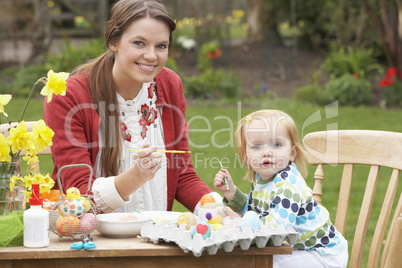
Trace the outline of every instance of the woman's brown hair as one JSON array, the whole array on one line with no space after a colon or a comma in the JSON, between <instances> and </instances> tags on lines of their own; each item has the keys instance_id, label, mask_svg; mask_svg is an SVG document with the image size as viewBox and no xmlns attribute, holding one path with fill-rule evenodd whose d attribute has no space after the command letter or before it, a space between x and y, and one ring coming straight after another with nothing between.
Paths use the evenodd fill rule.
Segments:
<instances>
[{"instance_id":1,"label":"woman's brown hair","mask_svg":"<svg viewBox=\"0 0 402 268\"><path fill-rule=\"evenodd\" d=\"M120 135L119 108L112 73L115 57L114 52L110 49L102 55L91 61L76 68L72 73L86 72L88 82L93 102L101 119L100 131L101 130L104 145L101 149L101 160L104 176L113 176L118 174L119 168L119 158L121 146ZM176 27L175 23L168 13L165 6L159 0L120 0L111 7L110 18L106 26L105 35L105 43L107 47L114 42L118 42L125 31L133 22L139 19L148 17L156 19L166 24L170 30L169 43L169 51L173 44L173 38L172 34Z\"/></svg>"}]
</instances>

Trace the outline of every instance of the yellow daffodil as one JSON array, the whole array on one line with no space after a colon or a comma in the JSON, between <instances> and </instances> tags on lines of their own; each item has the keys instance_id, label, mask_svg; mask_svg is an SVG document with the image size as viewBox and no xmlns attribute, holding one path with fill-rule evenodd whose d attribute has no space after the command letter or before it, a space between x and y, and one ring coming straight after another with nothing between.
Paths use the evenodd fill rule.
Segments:
<instances>
[{"instance_id":1,"label":"yellow daffodil","mask_svg":"<svg viewBox=\"0 0 402 268\"><path fill-rule=\"evenodd\" d=\"M39 120L37 124L33 124L32 128L33 138L35 145L36 150L40 151L44 150L47 146L51 146L53 143L52 144L52 139L54 135L54 133L46 124L43 120Z\"/></svg>"},{"instance_id":2,"label":"yellow daffodil","mask_svg":"<svg viewBox=\"0 0 402 268\"><path fill-rule=\"evenodd\" d=\"M27 189L31 189L32 183L34 183L34 177L28 176L29 175L25 176L22 179L23 184L24 182L24 187Z\"/></svg>"},{"instance_id":3,"label":"yellow daffodil","mask_svg":"<svg viewBox=\"0 0 402 268\"><path fill-rule=\"evenodd\" d=\"M55 183L53 179L51 178L49 174L46 174L43 178L43 180L44 184L45 184L51 188L53 188L53 187Z\"/></svg>"},{"instance_id":4,"label":"yellow daffodil","mask_svg":"<svg viewBox=\"0 0 402 268\"><path fill-rule=\"evenodd\" d=\"M12 95L8 94L0 94L0 112L4 114L7 118L8 117L7 113L4 112L4 106L8 104L12 97Z\"/></svg>"},{"instance_id":5,"label":"yellow daffodil","mask_svg":"<svg viewBox=\"0 0 402 268\"><path fill-rule=\"evenodd\" d=\"M233 10L232 13L233 17L237 19L241 19L243 16L244 18L245 12L242 10Z\"/></svg>"},{"instance_id":6,"label":"yellow daffodil","mask_svg":"<svg viewBox=\"0 0 402 268\"><path fill-rule=\"evenodd\" d=\"M49 187L49 185L44 184L40 184L40 193L45 193L43 192L50 193L51 187Z\"/></svg>"},{"instance_id":7,"label":"yellow daffodil","mask_svg":"<svg viewBox=\"0 0 402 268\"><path fill-rule=\"evenodd\" d=\"M27 198L26 200L29 200L31 198L32 192L31 192L27 190L26 191L25 189L24 194Z\"/></svg>"},{"instance_id":8,"label":"yellow daffodil","mask_svg":"<svg viewBox=\"0 0 402 268\"><path fill-rule=\"evenodd\" d=\"M15 186L18 182L20 178L19 176L12 176L10 179L10 191L13 191Z\"/></svg>"},{"instance_id":9,"label":"yellow daffodil","mask_svg":"<svg viewBox=\"0 0 402 268\"><path fill-rule=\"evenodd\" d=\"M16 126L18 127L12 128L10 130L10 135L7 139L9 143L10 145L11 143L11 149L13 154L17 153L20 150L26 147L28 147L30 140L31 138L32 140L32 135L28 134L26 125L24 121L22 121Z\"/></svg>"},{"instance_id":10,"label":"yellow daffodil","mask_svg":"<svg viewBox=\"0 0 402 268\"><path fill-rule=\"evenodd\" d=\"M38 157L33 150L30 150L30 151L26 153L26 154L23 158L23 160L27 162L28 165L32 164L30 163L35 163L39 162L39 158Z\"/></svg>"},{"instance_id":11,"label":"yellow daffodil","mask_svg":"<svg viewBox=\"0 0 402 268\"><path fill-rule=\"evenodd\" d=\"M0 134L0 162L11 162L10 150L10 146L7 139L5 137L1 132Z\"/></svg>"},{"instance_id":12,"label":"yellow daffodil","mask_svg":"<svg viewBox=\"0 0 402 268\"><path fill-rule=\"evenodd\" d=\"M69 76L69 73L62 72L58 73L54 73L53 70L49 70L48 74L47 75L47 82L40 93L41 95L46 96L48 97L47 102L49 103L52 99L52 94L59 95L59 94L63 96L66 94L66 80Z\"/></svg>"},{"instance_id":13,"label":"yellow daffodil","mask_svg":"<svg viewBox=\"0 0 402 268\"><path fill-rule=\"evenodd\" d=\"M24 193L27 198L27 200L29 200L31 196L32 184L36 183L40 184L40 193L44 193L45 192L49 193L51 189L54 185L55 183L53 179L47 173L45 177L39 173L36 173L38 174L32 172L31 174L23 177L19 176L12 176L10 179L10 190L13 191L16 186L24 187L25 189Z\"/></svg>"}]
</instances>

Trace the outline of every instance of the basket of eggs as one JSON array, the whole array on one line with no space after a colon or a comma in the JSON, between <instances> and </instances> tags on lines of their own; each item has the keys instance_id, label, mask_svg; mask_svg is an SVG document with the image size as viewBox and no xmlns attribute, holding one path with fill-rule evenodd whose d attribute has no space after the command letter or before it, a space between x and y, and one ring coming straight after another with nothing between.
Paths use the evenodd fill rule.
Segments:
<instances>
[{"instance_id":1,"label":"basket of eggs","mask_svg":"<svg viewBox=\"0 0 402 268\"><path fill-rule=\"evenodd\" d=\"M98 222L97 215L100 213L92 199L91 185L93 172L92 168L86 164L75 164L63 166L58 172L57 177L60 193L58 199L59 199L52 207L49 211L50 215L49 220L49 226L50 230L59 236L59 240L61 241L63 237L70 237L72 240L76 238L81 239L89 234L96 229ZM87 192L83 195L78 189L74 187L67 189L66 193L64 194L60 178L61 171L66 168L73 168L76 167L89 167L90 173Z\"/></svg>"}]
</instances>

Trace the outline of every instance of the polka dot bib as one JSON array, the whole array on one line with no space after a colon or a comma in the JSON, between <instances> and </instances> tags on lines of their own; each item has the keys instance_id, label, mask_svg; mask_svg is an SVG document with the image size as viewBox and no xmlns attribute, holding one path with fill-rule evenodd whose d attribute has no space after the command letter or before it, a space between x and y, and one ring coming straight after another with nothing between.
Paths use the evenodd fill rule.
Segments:
<instances>
[{"instance_id":1,"label":"polka dot bib","mask_svg":"<svg viewBox=\"0 0 402 268\"><path fill-rule=\"evenodd\" d=\"M265 222L271 222L277 225L284 225L286 229L290 227L294 228L299 234L299 238L293 248L303 250L316 250L320 255L329 254L337 254L347 247L347 242L330 221L329 214L325 207L317 204L313 197L312 190L306 185L305 181L298 171L295 164L293 163L287 167L276 175L272 180L262 181L261 176L257 173L256 180L256 185L252 184L248 199L248 210L253 210L260 214L260 218Z\"/></svg>"}]
</instances>

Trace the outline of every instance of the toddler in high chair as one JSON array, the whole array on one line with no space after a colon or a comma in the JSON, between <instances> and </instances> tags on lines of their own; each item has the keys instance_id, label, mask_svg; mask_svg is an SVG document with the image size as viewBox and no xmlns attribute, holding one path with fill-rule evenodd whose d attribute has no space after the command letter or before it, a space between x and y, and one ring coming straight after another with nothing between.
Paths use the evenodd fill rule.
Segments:
<instances>
[{"instance_id":1,"label":"toddler in high chair","mask_svg":"<svg viewBox=\"0 0 402 268\"><path fill-rule=\"evenodd\" d=\"M298 233L298 240L293 246L292 255L274 255L274 267L346 267L348 259L348 247L347 242L340 232L331 223L327 209L315 201L311 190L307 185L304 179L307 172L304 160L305 154L299 140L296 126L292 118L284 112L276 110L260 110L245 117L240 121L236 131L236 139L240 158L247 166L247 172L245 178L251 182L251 188L248 195L241 192L235 185L229 172L225 169L221 169L216 175L214 181L214 187L225 195L223 203L241 215L248 211L255 211L263 222L273 223L277 225L283 225L286 229L292 226ZM228 188L225 182L227 178Z\"/></svg>"}]
</instances>

